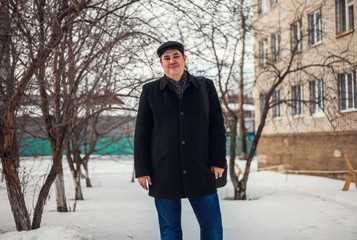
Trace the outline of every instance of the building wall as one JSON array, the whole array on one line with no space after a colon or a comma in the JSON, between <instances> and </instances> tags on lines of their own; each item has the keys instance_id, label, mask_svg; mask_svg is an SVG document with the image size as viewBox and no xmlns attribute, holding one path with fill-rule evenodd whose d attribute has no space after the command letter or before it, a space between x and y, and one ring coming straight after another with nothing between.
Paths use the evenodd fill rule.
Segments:
<instances>
[{"instance_id":1,"label":"building wall","mask_svg":"<svg viewBox=\"0 0 357 240\"><path fill-rule=\"evenodd\" d=\"M357 166L357 149L356 145L357 139L357 131L353 132L323 132L311 134L309 133L287 134L282 134L264 135L261 139L258 148L259 157L265 160L258 163L259 167L273 166L277 165L286 164L285 169L296 170L308 170L331 171L338 171L340 170L349 171L343 156L347 152L353 166ZM344 179L348 173L341 174L339 173L324 174L315 173L315 175L319 175Z\"/></svg>"},{"instance_id":2,"label":"building wall","mask_svg":"<svg viewBox=\"0 0 357 240\"><path fill-rule=\"evenodd\" d=\"M282 83L276 90L281 90L283 102L281 106L282 117L274 118L271 109L258 147L257 154L267 156L269 165L288 163L290 169L327 170L346 169L344 158L336 159L333 155L334 150L351 155L352 164L357 168L356 140L357 130L357 114L356 110L345 112L340 111L339 100L338 74L350 71L356 71L357 61L357 35L355 31L357 26L357 1L354 0L354 30L337 35L336 26L336 0L319 0L315 1L301 0L281 0L271 8L269 0L267 0L267 12L260 14L254 14L256 69L255 103L256 109L255 121L257 129L260 122L260 94L267 92L273 82L278 80L277 75L283 76L292 57L291 24L301 19L303 33L302 50L293 57L291 68L323 63L326 59L341 62L333 64L333 68L311 67L287 75ZM322 79L324 83L324 113L316 116L310 114L309 91L309 81ZM308 14L321 8L322 22L322 43L312 46L309 42ZM304 104L302 116L296 117L292 116L291 99L292 92L291 87L297 84L302 84ZM279 31L281 35L281 59L272 63L272 42L271 35ZM268 43L268 59L269 63L266 67L260 65L259 43L266 39ZM258 0L254 0L255 13L258 7Z\"/></svg>"}]
</instances>

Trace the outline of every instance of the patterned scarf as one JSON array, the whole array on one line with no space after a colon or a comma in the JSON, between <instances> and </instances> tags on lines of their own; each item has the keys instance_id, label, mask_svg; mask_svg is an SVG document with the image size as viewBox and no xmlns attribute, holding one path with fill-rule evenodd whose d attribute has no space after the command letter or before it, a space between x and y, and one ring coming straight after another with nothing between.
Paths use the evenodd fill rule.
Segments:
<instances>
[{"instance_id":1,"label":"patterned scarf","mask_svg":"<svg viewBox=\"0 0 357 240\"><path fill-rule=\"evenodd\" d=\"M188 75L185 70L181 78L178 82L170 78L165 75L166 79L170 82L173 87L175 91L181 100L184 91L187 86L187 83Z\"/></svg>"}]
</instances>

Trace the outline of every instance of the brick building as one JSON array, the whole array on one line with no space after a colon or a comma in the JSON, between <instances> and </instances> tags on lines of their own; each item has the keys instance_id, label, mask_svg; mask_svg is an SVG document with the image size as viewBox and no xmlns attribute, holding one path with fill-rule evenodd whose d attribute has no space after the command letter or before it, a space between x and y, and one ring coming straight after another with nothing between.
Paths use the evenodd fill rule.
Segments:
<instances>
[{"instance_id":1,"label":"brick building","mask_svg":"<svg viewBox=\"0 0 357 240\"><path fill-rule=\"evenodd\" d=\"M255 56L256 85L255 89L256 127L258 127L264 104L269 104L269 112L257 150L258 158L263 155L266 162L260 162L259 166L287 164L291 170L348 170L342 155L346 153L350 156L353 166L357 169L357 94L356 81L357 59L357 36L355 31L357 6L357 0L254 0ZM266 98L270 88L281 80L273 90L271 98ZM332 177L341 177L333 173Z\"/></svg>"}]
</instances>

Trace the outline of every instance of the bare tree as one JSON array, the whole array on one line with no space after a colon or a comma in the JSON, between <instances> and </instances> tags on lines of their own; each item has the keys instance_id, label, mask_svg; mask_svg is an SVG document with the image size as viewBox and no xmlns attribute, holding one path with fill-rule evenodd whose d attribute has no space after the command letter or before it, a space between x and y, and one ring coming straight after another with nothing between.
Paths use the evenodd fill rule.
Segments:
<instances>
[{"instance_id":1,"label":"bare tree","mask_svg":"<svg viewBox=\"0 0 357 240\"><path fill-rule=\"evenodd\" d=\"M89 175L88 165L90 158L93 154L98 154L102 155L113 154L108 149L113 146L118 146L122 142L125 144L128 141L122 141L124 139L128 139L129 142L131 137L133 137L133 124L134 120L133 117L120 115L116 115L112 116L104 115L100 112L93 116L90 112L84 117L75 119L74 125L71 128L71 133L67 142L66 153L68 163L71 170L75 185L75 200L84 200L80 183L81 177L85 177L87 187L92 187ZM110 104L106 101L112 101L110 96L105 98L108 100L100 103L105 105L107 109ZM132 126L127 131L126 125Z\"/></svg>"},{"instance_id":2,"label":"bare tree","mask_svg":"<svg viewBox=\"0 0 357 240\"><path fill-rule=\"evenodd\" d=\"M38 228L40 223L44 204L47 197L51 183L51 179L48 179L41 190L35 211L32 227L29 215L26 208L24 197L22 192L17 169L19 164L18 150L16 132L16 111L19 107L19 103L33 75L48 58L63 37L63 33L68 24L74 20L82 10L88 6L88 2L84 1L77 3L62 1L57 8L52 8L53 2L42 3L37 2L13 1L7 1L1 1L1 63L2 69L0 91L1 96L4 106L1 113L1 122L2 130L0 136L0 150L3 169L7 185L8 196L15 221L17 230L29 230L32 228ZM38 18L41 13L37 11L38 7L51 16L56 24L46 29L50 37L44 42L39 43L43 47L32 47L38 46L38 42L33 35L33 24L39 24ZM54 164L51 172L55 175L58 167ZM29 51L32 51L33 58L27 58Z\"/></svg>"},{"instance_id":3,"label":"bare tree","mask_svg":"<svg viewBox=\"0 0 357 240\"><path fill-rule=\"evenodd\" d=\"M99 11L91 16L90 22L84 26L80 25L68 28L67 34L58 50L58 59L54 58L52 65L54 69L45 82L39 84L41 91L41 99L48 99L47 91L52 92L52 101L43 101L46 105L42 109L51 109L53 103L53 113L42 114L53 119L52 125L47 127L49 135L54 137L62 145L66 142L73 147L73 159L76 163L76 168L72 168L74 175L77 199L82 199L80 192L81 160L77 136L68 133L74 133L73 129L77 127L80 122L96 118L102 112L113 108L109 105L98 105L94 100L95 96L105 95L109 92L115 92L124 88L121 74L125 72L133 60L127 56L130 43L131 51L138 51L142 44L133 44L134 41L146 35L136 29L138 23L133 20L134 9L128 8L133 2L119 2L115 3L103 2L97 5ZM56 183L58 211L66 211L63 180L61 180ZM80 116L85 111L84 105L86 109L91 108L91 115L84 118ZM85 158L85 165L87 166L90 154L95 150L92 144L92 149ZM56 79L60 87L51 84L52 79ZM60 170L56 179L62 179ZM60 137L62 133L66 133L65 137ZM58 151L63 152L63 148Z\"/></svg>"},{"instance_id":4,"label":"bare tree","mask_svg":"<svg viewBox=\"0 0 357 240\"><path fill-rule=\"evenodd\" d=\"M68 30L74 26L94 25L108 17L117 18L116 13L134 4L137 0L112 2L106 1L82 1L78 2L68 1L9 1L3 0L1 4L1 25L0 29L1 47L1 83L0 88L1 100L1 120L0 149L3 171L7 185L8 194L17 229L22 230L37 229L40 225L44 206L51 186L56 177L58 172L61 167L63 151L70 118L73 114L68 106L71 101L75 100L74 96L83 77L84 70L74 79L69 79L66 74L70 68L64 70L70 56L64 40L64 35L68 39ZM16 132L16 112L19 108L20 101L32 79L35 74L39 84L39 91L41 95L41 107L45 124L50 141L53 159L53 164L39 193L33 217L32 225L26 206L20 183L17 169L19 165L18 150ZM99 53L97 48L92 48L92 54L88 59L81 62L80 66L87 69ZM72 81L71 89L66 86L63 79ZM102 49L115 44L115 40L105 46L101 46ZM82 43L82 46L91 51L91 47ZM52 61L48 60L54 51ZM60 95L64 91L67 95ZM51 81L47 81L51 75ZM50 69L48 63L52 64Z\"/></svg>"}]
</instances>

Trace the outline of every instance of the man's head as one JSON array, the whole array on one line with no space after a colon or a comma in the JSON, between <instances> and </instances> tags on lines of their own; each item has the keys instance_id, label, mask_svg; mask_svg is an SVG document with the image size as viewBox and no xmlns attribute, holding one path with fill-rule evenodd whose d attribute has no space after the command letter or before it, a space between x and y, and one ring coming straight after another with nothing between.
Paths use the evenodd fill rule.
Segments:
<instances>
[{"instance_id":1,"label":"man's head","mask_svg":"<svg viewBox=\"0 0 357 240\"><path fill-rule=\"evenodd\" d=\"M160 58L160 62L166 76L177 81L179 81L184 72L184 67L186 59L186 55L184 53L184 48L182 44L178 42L170 41L163 44L158 48L157 53Z\"/></svg>"}]
</instances>

